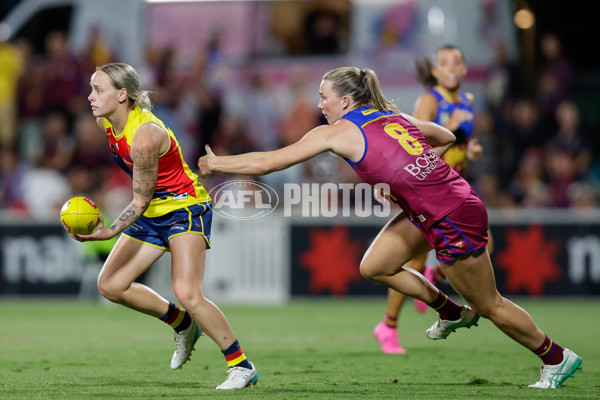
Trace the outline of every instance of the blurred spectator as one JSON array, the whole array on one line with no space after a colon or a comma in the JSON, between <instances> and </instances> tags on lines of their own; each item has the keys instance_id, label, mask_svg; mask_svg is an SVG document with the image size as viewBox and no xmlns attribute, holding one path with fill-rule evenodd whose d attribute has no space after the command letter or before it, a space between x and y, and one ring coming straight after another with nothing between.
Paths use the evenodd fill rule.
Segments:
<instances>
[{"instance_id":1,"label":"blurred spectator","mask_svg":"<svg viewBox=\"0 0 600 400\"><path fill-rule=\"evenodd\" d=\"M244 153L254 150L254 145L247 134L244 129L244 124L241 118L226 114L221 118L218 130L212 139L210 145L214 151L223 155L232 155Z\"/></svg>"},{"instance_id":2,"label":"blurred spectator","mask_svg":"<svg viewBox=\"0 0 600 400\"><path fill-rule=\"evenodd\" d=\"M509 193L502 189L501 181L497 175L493 174L482 174L477 180L477 194L488 208L514 208L516 205Z\"/></svg>"},{"instance_id":3,"label":"blurred spectator","mask_svg":"<svg viewBox=\"0 0 600 400\"><path fill-rule=\"evenodd\" d=\"M596 192L593 186L585 182L574 182L568 186L567 191L568 196L571 207L575 209L592 209L598 206L598 197Z\"/></svg>"},{"instance_id":4,"label":"blurred spectator","mask_svg":"<svg viewBox=\"0 0 600 400\"><path fill-rule=\"evenodd\" d=\"M53 111L47 115L44 121L44 142L40 152L37 158L36 166L40 167L44 167L64 172L71 162L74 146L74 141L68 129L67 120L64 114L57 111Z\"/></svg>"},{"instance_id":5,"label":"blurred spectator","mask_svg":"<svg viewBox=\"0 0 600 400\"><path fill-rule=\"evenodd\" d=\"M94 170L86 169L80 166L75 166L68 169L64 175L68 182L71 192L77 195L87 196L90 192L91 194L97 186L98 182L96 175L98 175L99 170Z\"/></svg>"},{"instance_id":6,"label":"blurred spectator","mask_svg":"<svg viewBox=\"0 0 600 400\"><path fill-rule=\"evenodd\" d=\"M31 46L29 42L22 40L20 45L26 54L25 70L18 83L18 89L17 98L19 123L17 147L20 159L24 162L33 165L35 161L43 142L43 119L47 112L47 108L43 96L45 88L44 68L40 57L31 55Z\"/></svg>"},{"instance_id":7,"label":"blurred spectator","mask_svg":"<svg viewBox=\"0 0 600 400\"><path fill-rule=\"evenodd\" d=\"M81 85L82 89L82 93L86 93L86 91L89 87L89 80L92 74L96 71L96 67L101 66L114 61L111 49L102 36L102 32L98 26L95 26L90 29L88 41L85 47L81 53L77 55L78 61L81 68L81 76L82 80Z\"/></svg>"},{"instance_id":8,"label":"blurred spectator","mask_svg":"<svg viewBox=\"0 0 600 400\"><path fill-rule=\"evenodd\" d=\"M317 98L313 99L314 90L310 92L307 87L308 83L308 78L306 74L302 72L297 72L292 76L292 80L288 103L290 107L287 115L283 118L281 134L282 145L286 146L296 142L309 131L319 124L318 111L316 106Z\"/></svg>"},{"instance_id":9,"label":"blurred spectator","mask_svg":"<svg viewBox=\"0 0 600 400\"><path fill-rule=\"evenodd\" d=\"M74 193L88 193L101 186L109 167L113 162L113 157L109 149L107 140L101 129L98 126L94 117L88 112L78 114L75 125L75 142L73 152L67 174L71 186Z\"/></svg>"},{"instance_id":10,"label":"blurred spectator","mask_svg":"<svg viewBox=\"0 0 600 400\"><path fill-rule=\"evenodd\" d=\"M575 164L574 159L565 149L557 149L549 154L546 160L546 169L548 177L548 206L552 207L565 208L570 206L570 201L568 193L568 189L575 181Z\"/></svg>"},{"instance_id":11,"label":"blurred spectator","mask_svg":"<svg viewBox=\"0 0 600 400\"><path fill-rule=\"evenodd\" d=\"M473 124L473 130L472 137L477 139L484 150L481 156L476 163L468 163L464 175L469 182L473 182L473 186L477 186L478 179L483 175L497 173L496 168L497 160L498 140L495 134L495 119L493 114L489 111L483 111L474 113Z\"/></svg>"},{"instance_id":12,"label":"blurred spectator","mask_svg":"<svg viewBox=\"0 0 600 400\"><path fill-rule=\"evenodd\" d=\"M223 27L216 25L211 27L208 39L205 46L204 53L206 57L206 64L210 66L218 64L222 61L223 55L222 41L223 33Z\"/></svg>"},{"instance_id":13,"label":"blurred spectator","mask_svg":"<svg viewBox=\"0 0 600 400\"><path fill-rule=\"evenodd\" d=\"M504 106L508 103L512 103L522 97L523 93L522 81L520 67L515 63L510 60L507 47L504 43L499 42L494 45L494 56L493 63L489 68L485 91L486 98L488 105L496 116L502 115Z\"/></svg>"},{"instance_id":14,"label":"blurred spectator","mask_svg":"<svg viewBox=\"0 0 600 400\"><path fill-rule=\"evenodd\" d=\"M537 91L537 100L540 108L542 124L547 129L555 129L554 118L556 109L560 103L571 98L571 94L573 81L573 74L570 60L564 56L561 42L556 34L550 32L544 34L541 39L540 47L542 54L542 60Z\"/></svg>"},{"instance_id":15,"label":"blurred spectator","mask_svg":"<svg viewBox=\"0 0 600 400\"><path fill-rule=\"evenodd\" d=\"M14 212L19 210L24 211L26 207L24 202L23 189L21 183L29 168L24 164L19 161L18 154L10 148L0 147L0 209L9 209Z\"/></svg>"},{"instance_id":16,"label":"blurred spectator","mask_svg":"<svg viewBox=\"0 0 600 400\"><path fill-rule=\"evenodd\" d=\"M178 70L177 61L178 63L178 54L176 49L172 47L168 47L161 51L154 73L154 90L153 103L158 107L164 107L172 109L177 108L179 97L179 90L182 89L182 77Z\"/></svg>"},{"instance_id":17,"label":"blurred spectator","mask_svg":"<svg viewBox=\"0 0 600 400\"><path fill-rule=\"evenodd\" d=\"M44 76L44 103L48 110L61 110L67 112L67 116L70 124L73 115L78 111L82 95L83 97L82 77L80 66L75 56L68 47L65 32L59 31L53 31L46 37L45 48L46 50L45 57L42 63Z\"/></svg>"},{"instance_id":18,"label":"blurred spectator","mask_svg":"<svg viewBox=\"0 0 600 400\"><path fill-rule=\"evenodd\" d=\"M72 193L68 182L66 178L63 174L56 170L48 168L41 168L37 169L31 169L26 172L21 183L23 192L23 198L28 214L35 219L42 220L51 220L56 221L61 208L65 201L72 197Z\"/></svg>"},{"instance_id":19,"label":"blurred spectator","mask_svg":"<svg viewBox=\"0 0 600 400\"><path fill-rule=\"evenodd\" d=\"M154 72L154 85L151 91L153 112L158 118L162 120L166 127L170 129L177 134L182 149L187 148L185 127L178 115L178 109L181 103L181 95L184 91L184 77L178 67L179 56L176 48L172 47L168 47L160 51L158 57Z\"/></svg>"},{"instance_id":20,"label":"blurred spectator","mask_svg":"<svg viewBox=\"0 0 600 400\"><path fill-rule=\"evenodd\" d=\"M221 94L217 88L212 86L208 76L209 60L210 56L207 53L207 58L203 55L198 55L195 60L189 85L185 85L194 102L195 126L193 130L194 150L190 156L190 159L196 159L205 153L205 145L213 143L213 139L218 131L223 112L223 107Z\"/></svg>"},{"instance_id":21,"label":"blurred spectator","mask_svg":"<svg viewBox=\"0 0 600 400\"><path fill-rule=\"evenodd\" d=\"M552 153L562 151L566 152L573 158L574 166L574 172L579 179L590 171L592 158L591 146L581 126L579 108L571 101L564 101L558 105L556 112L556 118L558 129L555 135L550 139L549 146L550 157L552 157Z\"/></svg>"},{"instance_id":22,"label":"blurred spectator","mask_svg":"<svg viewBox=\"0 0 600 400\"><path fill-rule=\"evenodd\" d=\"M75 128L75 143L72 158L71 166L79 166L90 169L99 168L109 166L113 163L113 157L109 149L108 143L105 134L98 126L94 117L88 112L81 113L76 117Z\"/></svg>"},{"instance_id":23,"label":"blurred spectator","mask_svg":"<svg viewBox=\"0 0 600 400\"><path fill-rule=\"evenodd\" d=\"M308 53L313 54L332 54L337 53L340 49L339 35L340 31L340 21L341 17L334 11L320 6L318 6L305 16L304 25L304 34L307 39L308 49Z\"/></svg>"},{"instance_id":24,"label":"blurred spectator","mask_svg":"<svg viewBox=\"0 0 600 400\"><path fill-rule=\"evenodd\" d=\"M256 71L249 76L249 85L248 89L244 94L244 102L243 107L244 117L250 138L256 147L256 151L266 151L273 150L279 147L279 136L278 132L281 112L285 104L279 93L271 87L268 76L261 71Z\"/></svg>"},{"instance_id":25,"label":"blurred spectator","mask_svg":"<svg viewBox=\"0 0 600 400\"><path fill-rule=\"evenodd\" d=\"M544 163L543 152L535 148L529 148L523 155L519 163L519 167L515 177L510 186L510 192L514 202L520 206L530 208L539 208L548 206L548 190L544 180Z\"/></svg>"},{"instance_id":26,"label":"blurred spectator","mask_svg":"<svg viewBox=\"0 0 600 400\"><path fill-rule=\"evenodd\" d=\"M98 26L93 26L90 31L90 36L86 47L83 53L95 66L101 66L109 63L113 61L113 55L109 45L104 39L102 32Z\"/></svg>"},{"instance_id":27,"label":"blurred spectator","mask_svg":"<svg viewBox=\"0 0 600 400\"><path fill-rule=\"evenodd\" d=\"M515 103L510 109L510 114L511 120L507 121L499 133L502 148L501 158L499 158L500 165L503 176L503 181L509 182L519 168L519 164L524 157L527 151L534 148L540 149L544 147L544 143L549 139L540 126L539 113L536 102L526 99L522 99Z\"/></svg>"},{"instance_id":28,"label":"blurred spectator","mask_svg":"<svg viewBox=\"0 0 600 400\"><path fill-rule=\"evenodd\" d=\"M5 40L0 32L0 131L0 146L10 147L14 146L17 133L17 100L16 95L18 80L24 70L24 55L18 47Z\"/></svg>"}]
</instances>

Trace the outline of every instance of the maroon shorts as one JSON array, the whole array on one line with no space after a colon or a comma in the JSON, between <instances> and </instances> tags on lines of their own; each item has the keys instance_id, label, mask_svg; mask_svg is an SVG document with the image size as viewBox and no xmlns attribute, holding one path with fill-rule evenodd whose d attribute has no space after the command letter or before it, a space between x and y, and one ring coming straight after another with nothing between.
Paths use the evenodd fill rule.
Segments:
<instances>
[{"instance_id":1,"label":"maroon shorts","mask_svg":"<svg viewBox=\"0 0 600 400\"><path fill-rule=\"evenodd\" d=\"M437 260L441 262L446 263L453 261L460 256L470 253L472 251L478 252L484 249L488 242L488 220L487 211L482 201L472 191L462 204L444 218L436 223L427 231L417 224L427 241L435 251Z\"/></svg>"}]
</instances>

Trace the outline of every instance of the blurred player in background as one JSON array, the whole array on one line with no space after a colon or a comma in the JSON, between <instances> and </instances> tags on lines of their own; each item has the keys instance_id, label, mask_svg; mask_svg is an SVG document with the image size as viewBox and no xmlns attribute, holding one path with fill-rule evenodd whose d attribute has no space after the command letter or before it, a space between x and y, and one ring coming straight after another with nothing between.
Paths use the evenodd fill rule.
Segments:
<instances>
[{"instance_id":1,"label":"blurred player in background","mask_svg":"<svg viewBox=\"0 0 600 400\"><path fill-rule=\"evenodd\" d=\"M105 227L101 215L96 232L89 235L79 235L74 238L80 241L108 240L122 233L103 266L98 279L98 290L108 300L160 319L171 326L175 332L176 349L171 362L171 369L178 369L189 359L194 346L201 334L205 333L219 346L225 357L228 367L228 378L216 389L239 389L256 383L258 376L254 365L247 359L221 310L204 296L202 290L206 251L210 246L211 218L210 197L183 159L180 147L173 133L150 111L151 103L147 92L141 89L138 73L128 64L115 63L99 66L90 79L91 91L88 99L99 126L106 135L115 160L123 170L131 176L133 187L133 200L112 225ZM171 274L174 293L184 309L171 303L148 287L134 281L167 251L171 252Z\"/></svg>"},{"instance_id":2,"label":"blurred player in background","mask_svg":"<svg viewBox=\"0 0 600 400\"><path fill-rule=\"evenodd\" d=\"M274 151L217 157L206 145L207 154L198 160L201 178L215 171L238 174L261 175L284 169L328 151L338 155L348 161L362 180L372 185L384 184L389 187L388 197L403 209L378 234L361 261L360 270L364 277L422 301L439 313L439 319L425 332L430 339L443 339L457 329L476 325L480 315L491 320L502 332L537 355L542 361L540 380L529 387L544 388L557 388L581 367L581 358L571 351L556 344L538 327L526 311L500 295L496 288L493 267L486 247L488 226L487 210L468 183L440 157L452 146L456 136L440 125L404 114L383 96L377 75L372 70L341 66L324 74L319 90L320 94L319 106L329 124L314 128L296 143ZM471 306L460 306L433 285L421 274L403 266L409 261L434 248L442 269L454 288Z\"/></svg>"},{"instance_id":3,"label":"blurred player in background","mask_svg":"<svg viewBox=\"0 0 600 400\"><path fill-rule=\"evenodd\" d=\"M429 90L417 99L413 113L416 118L437 123L454 133L456 141L442 157L448 165L464 177L465 168L468 161L476 161L481 157L483 150L477 139L470 139L473 128L473 109L474 99L473 94L461 91L461 83L468 70L463 52L457 47L452 45L444 45L436 51L433 58L434 62L426 58L417 62L417 78ZM397 326L400 312L406 299L405 295L390 289L388 293L385 317L374 329L374 334L381 346L382 352L388 354L403 354L407 351L400 343ZM443 271L437 266L426 266L427 253L409 262L406 266L424 274L432 283L436 284L444 279ZM419 312L424 313L427 309L427 305L415 299L415 304ZM492 241L489 233L488 249L491 255L492 249Z\"/></svg>"}]
</instances>

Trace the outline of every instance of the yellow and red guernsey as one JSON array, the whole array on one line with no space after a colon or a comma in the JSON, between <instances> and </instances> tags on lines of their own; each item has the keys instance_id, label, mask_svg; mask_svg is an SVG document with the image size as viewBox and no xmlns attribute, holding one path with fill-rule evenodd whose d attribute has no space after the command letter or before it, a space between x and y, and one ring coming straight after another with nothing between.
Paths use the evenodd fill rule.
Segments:
<instances>
[{"instance_id":1,"label":"yellow and red guernsey","mask_svg":"<svg viewBox=\"0 0 600 400\"><path fill-rule=\"evenodd\" d=\"M197 175L191 171L184 159L178 142L172 131L165 126L163 122L148 110L137 107L130 111L125 129L116 137L111 124L105 117L104 122L105 132L110 144L111 151L118 165L131 177L133 176L133 161L131 157L131 145L137 129L146 123L153 123L158 125L168 133L170 142L169 147L164 153L159 156L157 185L150 204L144 215L151 218L164 215L172 211L203 202L207 202L211 200L206 190L198 181Z\"/></svg>"}]
</instances>

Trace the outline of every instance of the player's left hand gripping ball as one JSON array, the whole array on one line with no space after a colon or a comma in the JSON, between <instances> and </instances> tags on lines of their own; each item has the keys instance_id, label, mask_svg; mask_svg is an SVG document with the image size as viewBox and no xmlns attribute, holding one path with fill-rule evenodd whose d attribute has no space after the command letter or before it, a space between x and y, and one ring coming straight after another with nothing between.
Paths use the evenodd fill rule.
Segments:
<instances>
[{"instance_id":1,"label":"player's left hand gripping ball","mask_svg":"<svg viewBox=\"0 0 600 400\"><path fill-rule=\"evenodd\" d=\"M69 199L63 206L60 213L60 219L63 226L71 235L86 234L90 234L95 231L98 222L99 214L99 210L96 204L91 200L83 196L79 196Z\"/></svg>"}]
</instances>

